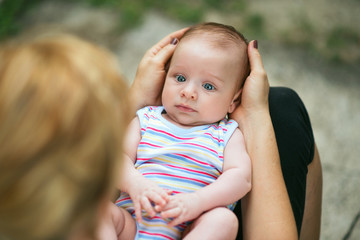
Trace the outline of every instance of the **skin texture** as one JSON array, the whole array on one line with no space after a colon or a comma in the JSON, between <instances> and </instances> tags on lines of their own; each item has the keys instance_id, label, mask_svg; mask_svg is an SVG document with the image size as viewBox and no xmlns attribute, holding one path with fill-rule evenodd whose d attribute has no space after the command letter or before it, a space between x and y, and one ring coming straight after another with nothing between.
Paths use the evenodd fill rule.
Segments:
<instances>
[{"instance_id":1,"label":"skin texture","mask_svg":"<svg viewBox=\"0 0 360 240\"><path fill-rule=\"evenodd\" d=\"M231 113L236 107L235 100L241 93L236 91L236 87L240 74L240 69L236 66L244 64L245 59L244 53L245 49L233 48L228 48L224 49L213 47L209 42L208 37L202 36L197 36L180 42L173 56L166 79L162 96L162 102L167 113L165 116L167 120L179 126L186 127L213 123L219 121L229 112ZM244 56L242 57L235 57L233 56Z\"/></svg>"}]
</instances>

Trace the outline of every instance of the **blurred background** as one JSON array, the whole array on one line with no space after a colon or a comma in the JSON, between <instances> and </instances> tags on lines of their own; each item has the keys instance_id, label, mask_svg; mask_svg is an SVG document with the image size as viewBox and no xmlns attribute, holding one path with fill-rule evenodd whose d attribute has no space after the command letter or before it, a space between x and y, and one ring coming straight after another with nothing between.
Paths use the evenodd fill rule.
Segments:
<instances>
[{"instance_id":1,"label":"blurred background","mask_svg":"<svg viewBox=\"0 0 360 240\"><path fill-rule=\"evenodd\" d=\"M268 1L254 0L182 0L34 0L0 0L0 42L23 33L34 34L63 31L72 33L106 47L118 57L124 74L130 82L134 78L137 66L145 51L170 32L202 21L213 21L233 25L249 39L257 39L271 86L280 85L290 87L297 91L308 109L322 162L323 172L323 199L321 239L360 239L360 74L360 0L272 0Z\"/></svg>"}]
</instances>

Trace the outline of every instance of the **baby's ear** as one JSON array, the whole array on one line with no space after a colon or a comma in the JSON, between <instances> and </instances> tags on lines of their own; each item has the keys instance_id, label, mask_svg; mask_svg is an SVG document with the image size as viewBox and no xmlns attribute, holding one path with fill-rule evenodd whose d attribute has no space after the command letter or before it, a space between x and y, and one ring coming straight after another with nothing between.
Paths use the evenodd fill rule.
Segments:
<instances>
[{"instance_id":1,"label":"baby's ear","mask_svg":"<svg viewBox=\"0 0 360 240\"><path fill-rule=\"evenodd\" d=\"M241 94L242 90L241 88L234 96L231 103L230 104L228 111L228 113L232 113L240 103L241 98Z\"/></svg>"}]
</instances>

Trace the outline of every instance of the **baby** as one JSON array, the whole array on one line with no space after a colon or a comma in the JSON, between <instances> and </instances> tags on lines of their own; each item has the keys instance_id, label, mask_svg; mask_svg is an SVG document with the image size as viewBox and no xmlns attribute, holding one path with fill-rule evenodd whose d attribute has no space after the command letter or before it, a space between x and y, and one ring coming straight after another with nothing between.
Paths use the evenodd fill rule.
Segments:
<instances>
[{"instance_id":1,"label":"baby","mask_svg":"<svg viewBox=\"0 0 360 240\"><path fill-rule=\"evenodd\" d=\"M125 166L119 186L122 192L115 205L127 210L137 221L136 239L181 239L235 239L238 228L237 218L232 211L236 202L251 190L251 162L245 148L243 136L236 122L227 118L227 114L233 112L239 102L242 86L249 73L249 64L247 54L247 42L243 36L230 26L214 23L206 23L192 26L180 40L169 65L162 95L163 106L149 106L138 111L137 116L130 124L125 142Z\"/></svg>"}]
</instances>

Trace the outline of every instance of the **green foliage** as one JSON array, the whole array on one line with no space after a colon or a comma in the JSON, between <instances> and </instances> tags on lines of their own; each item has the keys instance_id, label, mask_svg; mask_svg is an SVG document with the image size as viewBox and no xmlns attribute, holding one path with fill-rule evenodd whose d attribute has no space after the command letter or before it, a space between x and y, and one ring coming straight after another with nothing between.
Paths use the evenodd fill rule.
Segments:
<instances>
[{"instance_id":1,"label":"green foliage","mask_svg":"<svg viewBox=\"0 0 360 240\"><path fill-rule=\"evenodd\" d=\"M223 15L239 16L239 24L243 33L250 39L271 39L282 43L300 46L315 52L319 52L326 57L340 61L343 59L358 59L359 52L352 49L358 49L360 38L359 33L353 30L348 27L336 26L331 30L326 33L321 33L317 32L313 22L311 22L302 14L294 14L290 19L292 22L291 28L287 29L282 32L274 33L270 36L266 36L267 31L264 16L248 9L248 2L244 0L139 0L53 0L56 1L62 1L71 3L75 2L98 8L110 8L118 13L118 30L122 32L137 26L142 23L144 14L151 9L170 17L186 23L191 24L203 21L205 15L209 10L218 12ZM0 40L17 33L25 26L22 22L22 18L26 12L46 0L0 0Z\"/></svg>"},{"instance_id":2,"label":"green foliage","mask_svg":"<svg viewBox=\"0 0 360 240\"><path fill-rule=\"evenodd\" d=\"M345 27L341 27L340 26L336 27L330 31L327 37L326 46L331 49L339 49L348 47L352 45L355 45L360 43L360 37L357 33L352 30Z\"/></svg>"},{"instance_id":3,"label":"green foliage","mask_svg":"<svg viewBox=\"0 0 360 240\"><path fill-rule=\"evenodd\" d=\"M138 25L142 22L142 18L145 12L145 10L144 6L141 2L128 0L124 0L126 1L121 1L118 6L119 11L120 19L119 29L122 30L128 29Z\"/></svg>"},{"instance_id":4,"label":"green foliage","mask_svg":"<svg viewBox=\"0 0 360 240\"><path fill-rule=\"evenodd\" d=\"M190 2L172 1L174 2L170 5L172 6L165 9L165 13L178 19L181 21L190 23L194 23L200 21L203 17L204 12L204 8L200 5L195 5Z\"/></svg>"},{"instance_id":5,"label":"green foliage","mask_svg":"<svg viewBox=\"0 0 360 240\"><path fill-rule=\"evenodd\" d=\"M253 31L262 31L264 26L264 21L262 16L258 14L253 14L248 17L247 22L250 28L253 29L255 30Z\"/></svg>"},{"instance_id":6,"label":"green foliage","mask_svg":"<svg viewBox=\"0 0 360 240\"><path fill-rule=\"evenodd\" d=\"M225 2L225 5L227 1L211 0L204 0L203 2L208 6L215 9L221 9L224 4Z\"/></svg>"},{"instance_id":7,"label":"green foliage","mask_svg":"<svg viewBox=\"0 0 360 240\"><path fill-rule=\"evenodd\" d=\"M245 0L233 0L231 1L227 1L227 4L225 8L222 10L229 11L240 13L245 12L247 9L247 4ZM220 10L223 8L219 8Z\"/></svg>"},{"instance_id":8,"label":"green foliage","mask_svg":"<svg viewBox=\"0 0 360 240\"><path fill-rule=\"evenodd\" d=\"M14 34L21 30L21 25L17 20L24 12L38 3L42 1L43 0L34 0L30 1L24 0L4 0L0 2L0 39L2 39L6 37Z\"/></svg>"},{"instance_id":9,"label":"green foliage","mask_svg":"<svg viewBox=\"0 0 360 240\"><path fill-rule=\"evenodd\" d=\"M87 4L94 7L102 7L111 8L119 12L119 30L122 31L134 27L142 22L142 18L145 12L152 9L163 13L174 19L188 23L194 23L202 21L205 11L211 9L222 11L244 11L246 4L244 0L226 0L222 1L214 0L77 0L77 2ZM45 0L3 0L0 4L0 39L20 31L22 26L18 21L29 9L35 6ZM59 0L57 1L73 2L73 0Z\"/></svg>"},{"instance_id":10,"label":"green foliage","mask_svg":"<svg viewBox=\"0 0 360 240\"><path fill-rule=\"evenodd\" d=\"M246 24L245 25L246 28L243 30L248 37L250 39L263 38L265 35L264 25L264 21L263 17L259 14L251 14L247 16L245 20Z\"/></svg>"},{"instance_id":11,"label":"green foliage","mask_svg":"<svg viewBox=\"0 0 360 240\"><path fill-rule=\"evenodd\" d=\"M325 54L330 57L333 62L352 61L359 61L359 55L355 56L357 52L353 50L359 47L360 42L360 38L359 34L352 30L346 27L338 26L335 27L327 34Z\"/></svg>"},{"instance_id":12,"label":"green foliage","mask_svg":"<svg viewBox=\"0 0 360 240\"><path fill-rule=\"evenodd\" d=\"M282 32L281 36L282 40L281 41L287 44L294 45L302 46L306 48L314 50L313 40L315 37L316 33L312 25L307 18L303 17L305 16L301 16L293 19L293 21L292 28L284 32Z\"/></svg>"}]
</instances>

